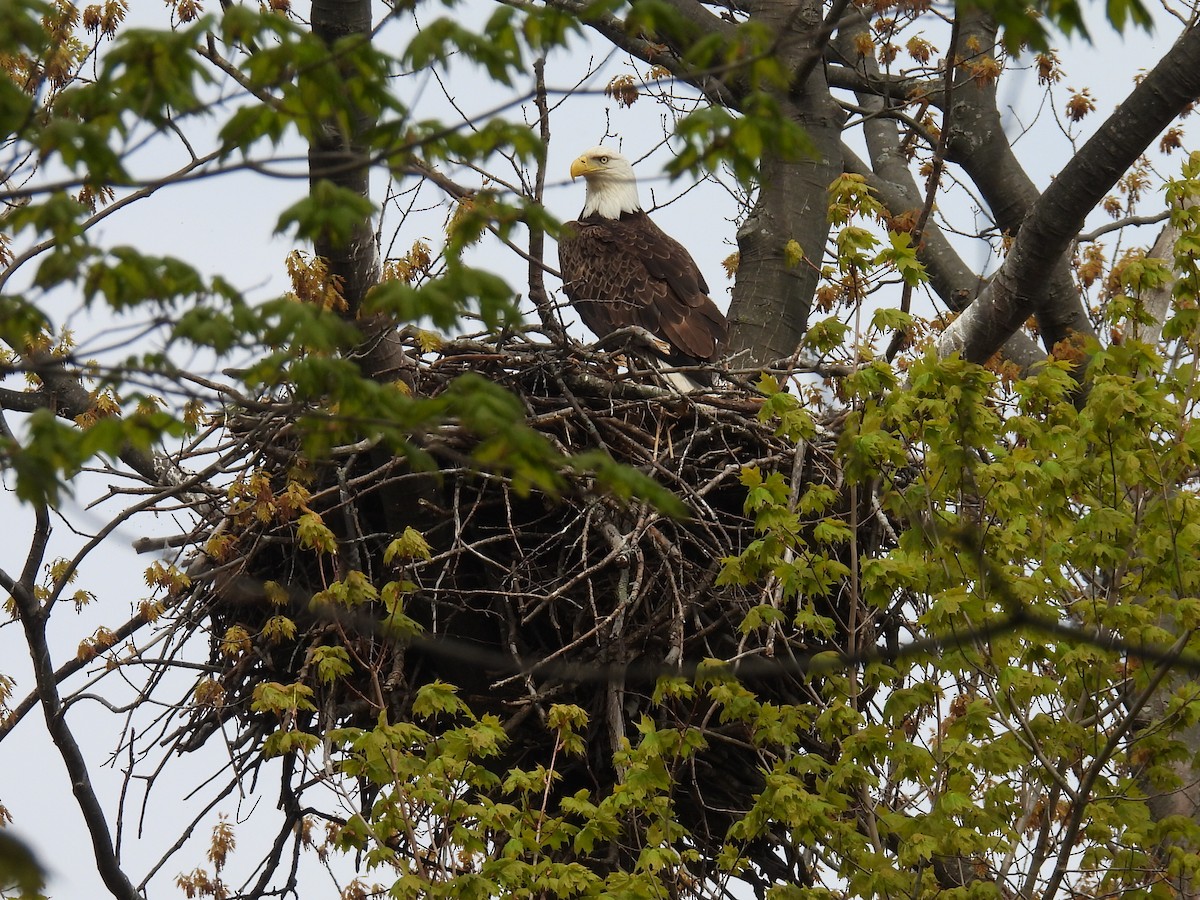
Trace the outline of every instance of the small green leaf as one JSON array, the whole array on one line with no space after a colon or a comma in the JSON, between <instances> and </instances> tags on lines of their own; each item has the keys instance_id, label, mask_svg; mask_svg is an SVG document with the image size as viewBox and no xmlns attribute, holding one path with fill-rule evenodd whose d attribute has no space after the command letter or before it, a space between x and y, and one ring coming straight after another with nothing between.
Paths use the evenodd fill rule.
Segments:
<instances>
[{"instance_id":1,"label":"small green leaf","mask_svg":"<svg viewBox=\"0 0 1200 900\"><path fill-rule=\"evenodd\" d=\"M413 702L413 711L415 715L426 717L433 717L440 714L455 715L468 712L467 707L457 695L458 688L437 679L421 686Z\"/></svg>"},{"instance_id":2,"label":"small green leaf","mask_svg":"<svg viewBox=\"0 0 1200 900\"><path fill-rule=\"evenodd\" d=\"M338 679L350 675L353 671L346 648L339 646L320 646L312 648L309 652L309 661L315 664L318 679L322 684L329 685Z\"/></svg>"},{"instance_id":3,"label":"small green leaf","mask_svg":"<svg viewBox=\"0 0 1200 900\"><path fill-rule=\"evenodd\" d=\"M411 526L407 526L400 536L388 544L384 552L384 562L390 565L395 558L403 560L428 560L432 558L432 551L430 546L423 536Z\"/></svg>"}]
</instances>

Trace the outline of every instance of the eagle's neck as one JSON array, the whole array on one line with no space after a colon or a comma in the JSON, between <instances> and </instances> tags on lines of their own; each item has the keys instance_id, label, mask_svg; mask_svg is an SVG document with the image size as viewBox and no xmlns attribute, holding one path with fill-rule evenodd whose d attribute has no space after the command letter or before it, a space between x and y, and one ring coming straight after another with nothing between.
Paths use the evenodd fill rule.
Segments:
<instances>
[{"instance_id":1,"label":"eagle's neck","mask_svg":"<svg viewBox=\"0 0 1200 900\"><path fill-rule=\"evenodd\" d=\"M617 177L595 178L588 181L582 215L583 219L594 214L607 219L618 219L625 213L640 212L641 208L635 180L631 170L626 177Z\"/></svg>"}]
</instances>

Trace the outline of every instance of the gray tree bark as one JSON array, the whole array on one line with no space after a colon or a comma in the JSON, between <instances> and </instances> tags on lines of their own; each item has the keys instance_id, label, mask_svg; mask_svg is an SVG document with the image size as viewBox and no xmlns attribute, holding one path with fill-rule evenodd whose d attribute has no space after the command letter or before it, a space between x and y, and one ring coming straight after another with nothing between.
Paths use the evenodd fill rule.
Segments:
<instances>
[{"instance_id":1,"label":"gray tree bark","mask_svg":"<svg viewBox=\"0 0 1200 900\"><path fill-rule=\"evenodd\" d=\"M382 277L375 223L367 217L355 226L349 240L337 241L327 234L314 241L314 253L326 261L329 274L340 281L348 318L359 321L363 340L355 355L366 374L379 380L405 379L411 365L395 333L394 323L385 317L360 318L361 305L368 292ZM370 199L370 154L360 137L376 124L370 115L359 108L348 131L336 119L323 123L308 152L310 187L324 180ZM370 0L313 0L311 11L311 30L331 47L340 40L351 36L370 42L372 30L372 6ZM346 68L346 77L352 77L351 70Z\"/></svg>"},{"instance_id":2,"label":"gray tree bark","mask_svg":"<svg viewBox=\"0 0 1200 900\"><path fill-rule=\"evenodd\" d=\"M855 36L869 33L868 23L863 20L843 27L839 33L834 50L841 61L863 77L855 83L856 101L866 112L863 125L870 163L863 162L848 148L843 149L847 170L863 176L892 216L915 215L926 201L914 178L895 119L887 114L898 102L886 91L877 88L887 82L874 58L858 51ZM965 264L940 228L928 222L917 245L918 257L926 268L930 287L949 310L959 312L972 303L986 285L986 280ZM1001 350L1001 355L1025 372L1047 355L1023 332L1016 332L1007 340ZM919 88L932 105L938 105L940 93L934 84L925 84Z\"/></svg>"},{"instance_id":3,"label":"gray tree bark","mask_svg":"<svg viewBox=\"0 0 1200 900\"><path fill-rule=\"evenodd\" d=\"M735 365L757 365L793 355L806 331L829 229L828 210L828 186L843 170L841 129L846 117L830 93L823 66L810 66L806 77L781 99L782 114L803 126L817 151L814 159L788 160L768 151L762 159L757 198L753 210L738 230L739 264L730 307L731 331L729 353ZM777 51L789 72L802 67L811 54L821 52L822 3L811 0L762 0L751 7L751 14L779 36ZM788 264L785 249L789 241L796 240L805 254L800 264Z\"/></svg>"},{"instance_id":4,"label":"gray tree bark","mask_svg":"<svg viewBox=\"0 0 1200 900\"><path fill-rule=\"evenodd\" d=\"M956 68L954 100L946 114L950 124L948 147L949 159L961 165L988 204L998 229L1011 235L1017 234L1039 195L1037 188L1016 157L1004 132L997 102L997 81L978 83L974 80L968 67ZM1044 346L1048 352L1059 342L1073 335L1096 336L1073 280L1067 258L1060 256L1043 273L1031 298L1032 313L1036 314ZM963 14L963 44L983 47L978 56L998 54L996 24L975 11Z\"/></svg>"},{"instance_id":5,"label":"gray tree bark","mask_svg":"<svg viewBox=\"0 0 1200 900\"><path fill-rule=\"evenodd\" d=\"M1171 281L1143 295L1143 302L1150 321L1146 323L1137 323L1131 330L1131 337L1152 346L1157 345L1161 337L1163 326L1170 314L1174 282ZM1151 258L1162 259L1169 262L1173 259L1175 243L1181 235L1181 230L1175 225L1167 223L1146 255Z\"/></svg>"},{"instance_id":6,"label":"gray tree bark","mask_svg":"<svg viewBox=\"0 0 1200 900\"><path fill-rule=\"evenodd\" d=\"M942 355L958 352L968 360L984 362L1034 313L1061 323L1070 322L1074 314L1072 308L1048 308L1041 289L1050 273L1055 271L1087 216L1163 129L1200 95L1200 28L1188 30L1067 164L1043 194L1031 204L1004 264L985 290L942 335L937 348Z\"/></svg>"}]
</instances>

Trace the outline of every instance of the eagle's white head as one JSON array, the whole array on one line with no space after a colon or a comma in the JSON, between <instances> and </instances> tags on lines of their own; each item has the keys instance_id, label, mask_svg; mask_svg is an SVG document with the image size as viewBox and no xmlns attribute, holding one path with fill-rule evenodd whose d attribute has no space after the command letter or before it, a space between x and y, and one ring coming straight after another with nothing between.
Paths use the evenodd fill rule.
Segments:
<instances>
[{"instance_id":1,"label":"eagle's white head","mask_svg":"<svg viewBox=\"0 0 1200 900\"><path fill-rule=\"evenodd\" d=\"M600 146L585 151L573 162L570 169L572 180L581 176L586 179L586 195L582 216L586 217L595 213L604 218L617 219L624 213L641 209L633 167L629 160L619 152Z\"/></svg>"}]
</instances>

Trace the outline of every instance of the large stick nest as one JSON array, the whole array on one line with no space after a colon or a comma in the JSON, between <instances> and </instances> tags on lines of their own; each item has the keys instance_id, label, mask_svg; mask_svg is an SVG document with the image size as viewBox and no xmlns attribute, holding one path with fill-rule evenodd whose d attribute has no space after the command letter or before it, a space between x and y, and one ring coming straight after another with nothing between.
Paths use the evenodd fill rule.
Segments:
<instances>
[{"instance_id":1,"label":"large stick nest","mask_svg":"<svg viewBox=\"0 0 1200 900\"><path fill-rule=\"evenodd\" d=\"M716 658L738 666L836 647L836 639L800 632L777 585L718 585L723 559L740 554L757 535L744 510L743 466L782 472L798 486L820 482L841 488L829 430L797 447L756 417L763 399L751 389L720 380L720 389L684 396L605 353L584 354L517 340L501 344L461 340L419 357L414 390L435 397L466 371L501 384L522 399L529 424L566 452L603 448L617 460L652 476L684 500L690 519L667 518L645 503L623 501L599 489L590 476L568 471L561 496L518 490L511 480L471 463L480 438L451 423L412 439L436 468L425 472L367 439L316 463L302 459L291 407L257 409L251 417L262 466L251 498L232 502L215 536L225 535L225 557L206 560L196 588L194 627L211 629L211 663L219 668L220 703L197 708L184 747L194 748L231 720L245 749L279 727L276 717L250 711L253 689L264 682L306 683L315 690L320 711L301 725L310 732L337 725L373 726L383 709L393 722L409 716L415 692L435 678L452 683L474 711L498 713L511 740L505 757L491 762L498 771L550 763L555 738L545 723L551 704L574 704L588 711L590 727L587 758L556 757L564 795L584 787L603 794L620 780L612 752L642 717L703 730L708 746L676 775L676 815L701 847L718 848L729 824L747 809L770 761L736 724L722 726L706 701L653 706L648 699L658 676L691 672L699 661ZM424 628L419 638L399 641L383 627L382 603L369 599L350 609L311 599L355 569L377 590L389 582L409 582L403 610ZM306 474L310 508L338 535L338 553L322 555L301 547L296 514L261 516L264 495L282 509L287 484L300 466ZM816 700L814 685L797 666L784 666L749 686L772 700L800 703ZM313 673L311 650L330 645L347 647L355 673L326 686ZM429 545L429 558L384 559L385 548L408 527L417 530ZM849 615L837 590L824 597L804 598L842 632ZM782 609L783 624L741 632L746 611L765 603ZM283 614L297 623L294 638L280 637L269 624ZM231 646L230 629L248 638Z\"/></svg>"}]
</instances>

